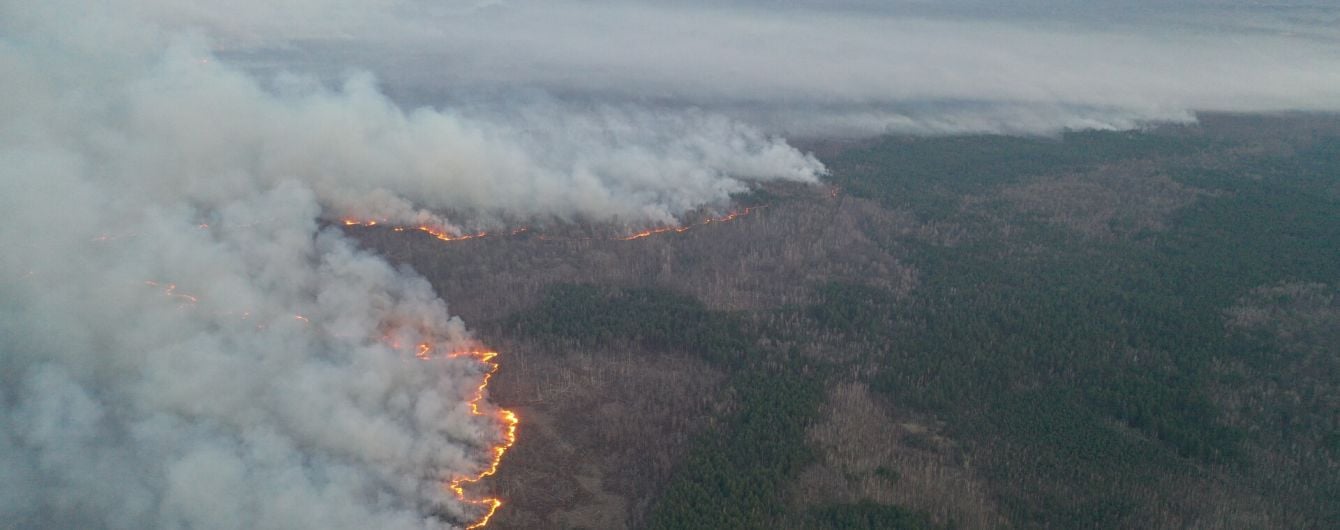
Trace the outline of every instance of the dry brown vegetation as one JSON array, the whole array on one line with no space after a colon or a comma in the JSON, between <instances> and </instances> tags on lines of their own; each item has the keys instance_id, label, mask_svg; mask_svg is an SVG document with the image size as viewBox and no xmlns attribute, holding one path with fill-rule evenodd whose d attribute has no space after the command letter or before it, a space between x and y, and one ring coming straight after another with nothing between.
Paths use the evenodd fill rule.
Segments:
<instances>
[{"instance_id":1,"label":"dry brown vegetation","mask_svg":"<svg viewBox=\"0 0 1340 530\"><path fill-rule=\"evenodd\" d=\"M528 234L444 243L420 233L361 228L354 231L368 245L422 272L450 304L452 311L474 324L493 321L535 305L548 286L559 283L662 287L690 293L715 310L755 309L807 302L813 283L831 277L859 278L901 291L911 287L914 272L878 248L856 224L880 218L881 210L864 200L844 209L822 189L786 186L773 189L788 202L785 208L761 208L733 222L699 225L684 233L668 233L637 240L591 239L570 233ZM538 343L515 337L486 337L502 353L502 368L490 389L491 399L516 411L523 418L518 443L509 454L494 486L509 504L494 523L503 528L621 528L643 516L690 438L730 406L728 397L721 394L722 377L691 355L649 355L638 344L603 352L572 351L568 345ZM881 219L889 225L908 221L895 215Z\"/></svg>"},{"instance_id":2,"label":"dry brown vegetation","mask_svg":"<svg viewBox=\"0 0 1340 530\"><path fill-rule=\"evenodd\" d=\"M778 198L779 206L764 205L749 215L724 223L697 224L684 233L667 233L625 242L609 236L597 238L558 229L443 243L424 234L383 229L353 229L364 242L400 262L409 264L426 277L450 304L452 312L471 322L491 321L535 304L547 286L557 283L584 283L664 287L694 295L710 308L728 310L760 309L807 302L814 282L842 279L864 282L903 292L913 287L916 273L865 235L875 230L901 234L924 229L908 216L882 209L869 201L841 196L831 197L825 188L780 185L767 188Z\"/></svg>"},{"instance_id":3,"label":"dry brown vegetation","mask_svg":"<svg viewBox=\"0 0 1340 530\"><path fill-rule=\"evenodd\" d=\"M829 503L854 503L864 499L928 513L932 522L943 525L952 522L956 527L966 529L996 528L1007 524L994 505L987 484L975 476L971 458L941 432L941 427L932 421L907 415L899 420L872 397L864 383L842 383L830 389L828 400L821 410L822 420L811 428L808 434L811 444L822 452L819 461L804 472L795 485L793 496L797 505L808 506Z\"/></svg>"},{"instance_id":4,"label":"dry brown vegetation","mask_svg":"<svg viewBox=\"0 0 1340 530\"><path fill-rule=\"evenodd\" d=\"M542 234L531 233L445 243L415 231L396 232L386 228L349 228L364 244L423 273L456 313L478 329L537 304L548 286L560 283L658 287L689 293L715 310L758 310L811 302L814 284L838 278L904 293L915 285L916 273L865 236L874 230L909 235L925 229L905 214L889 211L870 201L830 194L828 189L804 186L775 186L768 189L781 206L768 205L734 221L693 226L691 230L626 241L558 231ZM522 420L517 444L507 455L501 472L482 487L495 489L508 503L491 526L502 528L625 528L646 516L652 502L690 440L731 406L729 396L722 393L723 374L714 372L691 352L653 355L634 343L604 351L575 351L571 345L510 336L486 336L488 344L501 352L501 368L490 389L490 400L515 411ZM834 337L819 337L801 347L809 354L836 359L855 356Z\"/></svg>"},{"instance_id":5,"label":"dry brown vegetation","mask_svg":"<svg viewBox=\"0 0 1340 530\"><path fill-rule=\"evenodd\" d=\"M1128 237L1141 231L1161 231L1171 213L1188 205L1206 192L1178 184L1161 172L1159 166L1149 161L1107 165L1083 172L1037 178L1022 184L1005 188L1001 194L1021 211L1040 215L1050 221L1095 238Z\"/></svg>"},{"instance_id":6,"label":"dry brown vegetation","mask_svg":"<svg viewBox=\"0 0 1340 530\"><path fill-rule=\"evenodd\" d=\"M1260 286L1223 311L1223 334L1248 334L1279 346L1284 355L1271 363L1281 377L1260 377L1261 370L1238 359L1216 358L1208 370L1220 384L1206 390L1228 425L1248 433L1240 463L1221 464L1180 457L1154 436L1113 417L1102 428L1112 443L1158 455L1109 476L1097 465L1074 466L1023 442L952 428L949 421L889 400L872 382L890 367L890 336L822 328L805 310L827 282L875 287L900 306L931 287L932 271L913 268L906 250L917 245L961 249L988 240L1005 249L1002 258L1047 256L1049 243L1029 240L1028 223L1065 227L1066 237L1102 248L1153 233L1160 238L1179 213L1222 196L1175 180L1168 171L1169 164L1219 169L1253 157L1284 156L1326 134L1340 134L1340 120L1251 119L1212 115L1204 126L1173 133L1252 141L1170 160L1134 159L1021 177L1004 185L951 197L952 216L927 216L821 187L770 185L743 203L763 207L732 222L707 224L632 241L617 241L618 229L564 226L446 244L418 232L373 228L349 228L365 245L419 271L488 344L503 353L489 400L516 411L522 419L519 439L497 476L477 487L497 493L508 502L491 528L629 528L641 525L697 437L727 427L715 423L740 405L729 389L729 376L694 352L656 347L629 339L586 352L568 342L517 335L507 318L536 306L554 284L580 283L627 288L652 287L690 295L712 310L728 311L760 329L784 331L758 338L761 347L794 352L838 367L806 440L816 457L786 492L794 511L778 519L792 527L805 527L808 508L868 500L925 514L932 523L968 528L1019 526L1019 503L1084 511L1091 506L1075 484L1121 497L1116 519L1133 528L1290 528L1317 523L1298 514L1335 500L1319 497L1315 487L1340 473L1340 442L1326 437L1340 432L1340 413L1317 415L1318 410L1340 411L1340 295L1332 285L1294 282ZM1126 364L1153 372L1169 370L1167 357L1129 346ZM979 422L989 406L969 403L962 413ZM818 144L829 155L870 145ZM1015 391L1041 383L1025 377L1009 381ZM892 330L895 315L876 323Z\"/></svg>"},{"instance_id":7,"label":"dry brown vegetation","mask_svg":"<svg viewBox=\"0 0 1340 530\"><path fill-rule=\"evenodd\" d=\"M628 528L632 514L643 513L694 435L713 426L711 422L730 406L729 396L722 394L724 377L690 355L641 356L628 348L591 352L557 352L547 346L519 341L500 342L502 368L489 388L491 400L511 408L522 419L517 443L505 458L503 472L483 486L507 500L507 508L500 512L495 522L498 528Z\"/></svg>"}]
</instances>

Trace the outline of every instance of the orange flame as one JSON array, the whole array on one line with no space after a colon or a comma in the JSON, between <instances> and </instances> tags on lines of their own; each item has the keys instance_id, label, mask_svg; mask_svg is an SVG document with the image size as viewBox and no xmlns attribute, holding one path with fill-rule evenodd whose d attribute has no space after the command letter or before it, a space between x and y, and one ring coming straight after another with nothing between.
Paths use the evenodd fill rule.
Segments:
<instances>
[{"instance_id":1,"label":"orange flame","mask_svg":"<svg viewBox=\"0 0 1340 530\"><path fill-rule=\"evenodd\" d=\"M702 221L701 224L721 223L733 221L741 217L749 215L758 209L765 206L754 206L732 211L722 217L708 218Z\"/></svg>"},{"instance_id":2,"label":"orange flame","mask_svg":"<svg viewBox=\"0 0 1340 530\"><path fill-rule=\"evenodd\" d=\"M485 507L487 512L478 520L464 529L473 530L486 527L503 503L498 497L468 498L464 488L496 473L504 455L515 443L517 430L520 420L514 412L506 409L499 409L494 413L504 426L502 442L491 448L491 458L487 467L477 474L455 477L445 485L461 503ZM484 397L491 378L499 365L490 361L499 354L492 351L465 351L448 354L449 358L468 356L485 365L487 369L472 398L468 402L473 416L487 416L478 406ZM392 231L401 232L411 229L426 233L441 241L452 242L487 237L487 231L474 234L452 235L441 227L421 225L417 226L393 226ZM630 241L670 232L680 233L690 230L695 225L657 227L614 239ZM750 214L763 206L755 206L733 211L719 217L710 217L700 221L698 225L729 222ZM425 342L416 345L415 357L424 360L431 358L433 351L432 343ZM376 227L379 221L346 218L341 220L344 226ZM382 338L397 350L401 345L397 339L388 334ZM528 231L529 227L521 227L511 231L511 236L517 236ZM538 238L544 240L549 238L539 233Z\"/></svg>"},{"instance_id":3,"label":"orange flame","mask_svg":"<svg viewBox=\"0 0 1340 530\"><path fill-rule=\"evenodd\" d=\"M619 238L621 240L628 241L645 238L654 235L670 232L682 233L690 229L692 227L682 226L665 226L646 230L627 236Z\"/></svg>"},{"instance_id":4,"label":"orange flame","mask_svg":"<svg viewBox=\"0 0 1340 530\"><path fill-rule=\"evenodd\" d=\"M466 527L465 530L473 530L485 527L504 502L497 497L468 498L464 489L467 484L473 484L496 473L506 451L512 447L516 441L519 418L514 412L506 409L497 409L493 414L502 424L503 440L490 448L490 459L485 469L477 474L452 477L445 485L461 503L485 507L487 511L480 519ZM446 358L469 357L484 365L486 369L482 379L467 402L472 416L490 416L481 410L480 403L484 398L491 378L500 366L491 361L499 354L495 351L477 350L467 350L449 353ZM434 347L433 342L425 341L415 345L415 357L422 360L428 360L433 357ZM381 340L393 349L400 350L401 344L395 333L388 331L382 335Z\"/></svg>"},{"instance_id":5,"label":"orange flame","mask_svg":"<svg viewBox=\"0 0 1340 530\"><path fill-rule=\"evenodd\" d=\"M487 507L487 511L481 519L465 528L471 530L485 527L502 504L502 500L495 497L468 499L463 488L467 484L472 484L496 473L505 452L512 447L515 442L519 418L511 410L499 409L496 414L505 427L503 441L492 448L492 457L487 469L475 475L456 477L449 482L447 486L460 502ZM490 360L497 356L497 352L487 351L469 351L450 354L451 358L468 356L487 366L487 370L469 403L471 414L477 416L486 416L479 408L479 402L483 399L490 379L499 366ZM426 345L430 351L432 346L424 344L419 347L423 352Z\"/></svg>"},{"instance_id":6,"label":"orange flame","mask_svg":"<svg viewBox=\"0 0 1340 530\"><path fill-rule=\"evenodd\" d=\"M694 225L687 225L683 226L665 226L644 230L631 235L617 238L624 241L629 241L648 237L669 232L680 233L690 230ZM698 223L700 225L706 225L714 223L723 223L733 221L739 218L750 214L764 206L755 206L732 211L723 216L706 218Z\"/></svg>"},{"instance_id":7,"label":"orange flame","mask_svg":"<svg viewBox=\"0 0 1340 530\"><path fill-rule=\"evenodd\" d=\"M420 225L416 226L393 226L392 231L401 232L410 229L425 233L437 239L448 242L473 239L485 237L489 234L483 231L472 234L468 234L456 235L449 232L444 227L429 225ZM384 221L372 220L374 219L363 220L351 218L345 218L340 221L345 226L375 227Z\"/></svg>"},{"instance_id":8,"label":"orange flame","mask_svg":"<svg viewBox=\"0 0 1340 530\"><path fill-rule=\"evenodd\" d=\"M419 225L417 226L392 226L392 231L401 232L408 230L420 231L444 242L452 242L483 238L490 234L486 231L481 231L476 233L455 235L449 232L443 227L431 225ZM683 225L671 226L667 225L647 229L624 236L609 238L615 240L630 241L666 233L681 233L692 229L695 225ZM767 205L760 205L732 211L719 217L709 217L699 221L696 225L705 225L715 223L723 223L733 221L750 214ZM376 220L363 220L352 218L345 218L340 221L345 226L374 227L385 222ZM510 231L510 235L516 236L529 232L531 228L523 226ZM537 234L539 240L551 240L552 238L543 234Z\"/></svg>"},{"instance_id":9,"label":"orange flame","mask_svg":"<svg viewBox=\"0 0 1340 530\"><path fill-rule=\"evenodd\" d=\"M193 295L177 292L177 287L175 283L161 284L158 282L150 280L145 280L145 285L161 289L164 295L170 298L181 300L183 304L196 304L200 299Z\"/></svg>"},{"instance_id":10,"label":"orange flame","mask_svg":"<svg viewBox=\"0 0 1340 530\"><path fill-rule=\"evenodd\" d=\"M497 409L496 416L504 424L503 441L491 448L491 457L487 468L476 475L455 477L446 485L461 503L487 507L487 511L481 519L465 528L471 530L485 527L502 504L501 498L491 497L469 499L464 492L464 485L475 483L496 473L506 451L514 445L519 419L511 410ZM498 370L498 364L491 361L498 353L491 351L463 351L450 354L448 358L471 357L487 367L485 374L468 403L473 416L485 416L478 405L485 395L491 377ZM194 305L199 299L195 296L177 292L177 284L170 283L164 284L151 280L144 280L145 285L161 290L165 296L181 299ZM431 358L434 346L429 342L423 342L416 345L415 357L424 360ZM393 348L398 349L400 344L397 338L388 332L381 337ZM294 314L294 319L310 325L310 320L304 315ZM244 311L241 318L248 319L251 312ZM257 324L257 329L264 329L264 324Z\"/></svg>"},{"instance_id":11,"label":"orange flame","mask_svg":"<svg viewBox=\"0 0 1340 530\"><path fill-rule=\"evenodd\" d=\"M413 227L416 230L426 233L440 240L450 242L486 237L488 233L483 231L473 234L453 235L446 232L440 228L424 225Z\"/></svg>"}]
</instances>

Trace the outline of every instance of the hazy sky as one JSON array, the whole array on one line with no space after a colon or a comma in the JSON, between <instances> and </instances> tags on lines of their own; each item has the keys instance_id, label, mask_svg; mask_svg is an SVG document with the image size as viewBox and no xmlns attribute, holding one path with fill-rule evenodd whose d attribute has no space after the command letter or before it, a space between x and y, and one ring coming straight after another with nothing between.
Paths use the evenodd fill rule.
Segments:
<instances>
[{"instance_id":1,"label":"hazy sky","mask_svg":"<svg viewBox=\"0 0 1340 530\"><path fill-rule=\"evenodd\" d=\"M326 16L312 17L314 2L246 2L190 11L166 2L147 9L174 25L202 27L226 57L261 71L300 70L335 79L353 67L377 73L389 93L405 104L450 104L490 109L546 96L574 102L623 102L652 107L696 106L742 118L773 131L802 135L837 133L991 131L1044 132L1065 127L1131 127L1150 120L1187 120L1191 111L1340 110L1340 10L1336 6L1235 1L1173 2L1136 1L1090 2L1047 0L1017 2L817 1L496 1L418 2L389 0L370 4L319 1Z\"/></svg>"}]
</instances>

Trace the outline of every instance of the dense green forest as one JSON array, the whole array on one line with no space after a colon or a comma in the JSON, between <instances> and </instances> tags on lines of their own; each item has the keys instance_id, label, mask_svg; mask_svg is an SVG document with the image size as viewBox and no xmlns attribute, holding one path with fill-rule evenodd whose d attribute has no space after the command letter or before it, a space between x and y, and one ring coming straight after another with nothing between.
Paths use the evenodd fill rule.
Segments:
<instances>
[{"instance_id":1,"label":"dense green forest","mask_svg":"<svg viewBox=\"0 0 1340 530\"><path fill-rule=\"evenodd\" d=\"M1058 141L997 138L899 140L849 155L837 165L836 179L855 193L962 225L970 236L954 246L886 238L924 273L923 282L905 301L860 285L830 284L819 287L820 302L808 310L819 324L880 345L874 349L886 368L873 383L892 400L946 417L964 439L1000 438L1008 450L1021 453L991 466L998 480L1012 482L1022 472L1033 476L1021 482L1060 481L1066 489L1060 498L1008 492L1003 498L1019 526L1101 527L1138 525L1138 503L1121 495L1143 486L1156 487L1164 469L1252 465L1242 460L1243 440L1253 434L1226 424L1210 393L1222 375L1210 369L1213 363L1242 362L1260 379L1281 380L1288 365L1280 345L1225 329L1224 312L1240 297L1262 285L1315 282L1335 286L1340 278L1340 141L1321 141L1288 156L1250 158L1226 168L1174 167L1174 180L1212 193L1175 213L1166 231L1105 240L1087 238L1012 209L992 193L1020 176L1078 169L1124 157L1161 157L1217 147L1206 141L1138 133L1071 133ZM1334 411L1281 404L1260 414L1284 425L1332 416L1321 424L1291 426L1284 443L1321 443L1335 438ZM1317 498L1297 500L1311 526L1340 525L1340 477L1333 471L1309 485ZM987 198L970 211L954 206L964 192ZM1123 426L1145 433L1143 437L1129 437ZM1028 471L1016 468L1020 459L1030 461Z\"/></svg>"}]
</instances>

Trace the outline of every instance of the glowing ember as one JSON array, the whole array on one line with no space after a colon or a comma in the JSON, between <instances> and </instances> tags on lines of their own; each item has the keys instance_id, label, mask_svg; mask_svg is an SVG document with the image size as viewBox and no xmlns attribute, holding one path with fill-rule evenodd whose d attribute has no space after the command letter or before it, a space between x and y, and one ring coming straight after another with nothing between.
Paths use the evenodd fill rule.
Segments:
<instances>
[{"instance_id":1,"label":"glowing ember","mask_svg":"<svg viewBox=\"0 0 1340 530\"><path fill-rule=\"evenodd\" d=\"M456 241L480 238L487 236L487 232L479 232L474 234L452 235L439 228L427 226L418 226L413 228L428 234L442 241Z\"/></svg>"},{"instance_id":2,"label":"glowing ember","mask_svg":"<svg viewBox=\"0 0 1340 530\"><path fill-rule=\"evenodd\" d=\"M510 410L499 409L492 414L503 424L503 441L489 449L490 457L487 467L477 474L453 477L445 486L464 504L486 507L486 511L480 519L466 527L467 530L485 527L503 503L501 499L494 497L486 497L475 499L468 498L464 490L465 485L475 483L496 473L506 451L514 445L519 421L517 415ZM485 395L491 377L498 370L498 364L491 361L498 353L490 351L465 351L449 354L447 358L469 357L486 366L486 370L468 403L473 416L488 416L479 406ZM145 280L145 285L162 291L165 296L182 301L182 305L198 303L199 298L193 295L178 292L176 284ZM416 345L414 357L424 360L431 359L434 350L432 342L423 342ZM417 230L423 231L443 240L450 241L458 239L443 232L424 227L416 227ZM393 333L385 333L381 339L394 349L399 349L401 344ZM376 221L363 222L344 220L345 226L376 226ZM309 325L311 320L300 314L294 314L292 318ZM252 314L248 311L242 311L241 319L249 319ZM265 329L265 324L257 324L257 329ZM466 236L462 238L482 237L482 233L477 236Z\"/></svg>"},{"instance_id":3,"label":"glowing ember","mask_svg":"<svg viewBox=\"0 0 1340 530\"><path fill-rule=\"evenodd\" d=\"M468 530L481 528L487 525L502 503L501 499L490 497L475 499L468 499L463 488L467 484L472 484L496 473L504 453L515 443L519 418L511 410L499 409L496 413L497 418L502 421L505 430L502 443L493 447L491 461L485 470L473 476L456 477L449 482L447 486L460 501L467 504L487 507L487 511L481 519L465 528ZM487 366L487 370L469 403L471 414L477 416L486 416L479 408L479 403L484 397L490 378L498 368L497 364L490 361L498 354L491 351L470 351L450 354L451 358L466 356L474 358ZM421 352L428 345L420 345Z\"/></svg>"},{"instance_id":4,"label":"glowing ember","mask_svg":"<svg viewBox=\"0 0 1340 530\"><path fill-rule=\"evenodd\" d=\"M697 225L706 225L716 223L723 223L733 221L750 214L767 205L761 205L734 210L722 216L706 218L695 224L674 226L664 226L647 229L628 235L608 239L627 241L641 239L660 234L685 232ZM392 230L396 232L403 232L407 230L415 230L425 233L445 242L452 242L483 238L490 234L485 231L472 234L452 234L442 227L427 225L417 226L393 226ZM345 218L340 221L344 226L375 227L386 221ZM523 226L510 231L510 235L517 236L530 232L530 228ZM554 240L555 238L538 233L537 238L541 240ZM585 240L592 238L579 238Z\"/></svg>"},{"instance_id":5,"label":"glowing ember","mask_svg":"<svg viewBox=\"0 0 1340 530\"><path fill-rule=\"evenodd\" d=\"M740 210L733 211L723 216L714 218L709 218L702 221L701 224L721 223L726 222L733 221L741 217L746 216L752 213L756 210L765 207L763 206L757 206L753 207L746 207Z\"/></svg>"},{"instance_id":6,"label":"glowing ember","mask_svg":"<svg viewBox=\"0 0 1340 530\"><path fill-rule=\"evenodd\" d=\"M659 227L642 231L619 239L625 241L640 239L669 232L680 233L690 230L694 226L690 225L683 226L669 226ZM728 214L718 217L710 217L701 221L700 225L729 222L750 214L764 206L757 206L755 207L748 207L730 212Z\"/></svg>"},{"instance_id":7,"label":"glowing ember","mask_svg":"<svg viewBox=\"0 0 1340 530\"><path fill-rule=\"evenodd\" d=\"M395 231L400 232L410 229L422 232L432 236L440 240L449 242L481 238L487 236L487 232L480 232L473 234L466 234L456 235L451 233L444 227L428 225L421 225L417 226L395 226L391 228ZM376 227L381 223L377 220L362 220L350 218L345 218L340 222L345 226Z\"/></svg>"},{"instance_id":8,"label":"glowing ember","mask_svg":"<svg viewBox=\"0 0 1340 530\"><path fill-rule=\"evenodd\" d=\"M194 295L178 292L178 286L173 283L162 283L151 280L145 280L143 283L147 286L160 290L165 296L179 301L179 307L194 306L200 301L199 297ZM243 320L250 320L252 315L250 311L244 310L240 312L234 311L223 311L212 313L221 316L235 316ZM292 318L305 324L310 324L311 322L309 318L301 314L294 314ZM263 323L256 323L256 329L261 330L265 329L269 326Z\"/></svg>"},{"instance_id":9,"label":"glowing ember","mask_svg":"<svg viewBox=\"0 0 1340 530\"><path fill-rule=\"evenodd\" d=\"M133 238L137 236L137 234L133 232L123 232L121 233L102 233L90 239L89 242L99 243L103 243L125 239Z\"/></svg>"},{"instance_id":10,"label":"glowing ember","mask_svg":"<svg viewBox=\"0 0 1340 530\"><path fill-rule=\"evenodd\" d=\"M670 232L680 233L689 230L690 227L676 226L665 226L646 230L627 236L618 239L628 241L629 241L648 237L659 234Z\"/></svg>"},{"instance_id":11,"label":"glowing ember","mask_svg":"<svg viewBox=\"0 0 1340 530\"><path fill-rule=\"evenodd\" d=\"M466 527L466 530L481 528L487 525L499 507L503 504L501 499L490 497L474 499L468 498L463 488L468 484L472 484L496 473L504 454L515 442L519 418L511 410L499 409L492 413L503 425L503 438L502 442L490 448L490 459L485 469L477 474L453 477L445 485L461 503L483 507L487 510L480 519ZM499 366L491 360L499 354L493 351L471 350L449 353L446 358L469 357L484 365L486 369L482 379L467 402L472 415L484 417L491 415L481 410L480 403L484 398L491 378ZM428 360L434 357L434 342L422 342L415 345L415 357L422 360ZM384 333L381 340L393 349L401 349L401 342L395 337L399 334L393 330Z\"/></svg>"},{"instance_id":12,"label":"glowing ember","mask_svg":"<svg viewBox=\"0 0 1340 530\"><path fill-rule=\"evenodd\" d=\"M143 283L148 286L161 289L165 296L179 300L184 305L188 304L192 305L197 303L200 300L196 296L177 292L177 287L174 283L162 284L151 280L147 280Z\"/></svg>"}]
</instances>

